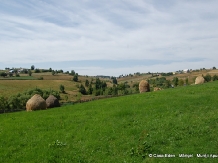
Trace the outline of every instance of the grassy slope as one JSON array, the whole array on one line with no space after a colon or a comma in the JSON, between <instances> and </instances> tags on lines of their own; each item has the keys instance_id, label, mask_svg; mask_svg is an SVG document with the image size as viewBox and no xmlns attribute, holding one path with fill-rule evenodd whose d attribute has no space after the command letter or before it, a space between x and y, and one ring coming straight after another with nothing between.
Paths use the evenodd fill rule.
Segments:
<instances>
[{"instance_id":1,"label":"grassy slope","mask_svg":"<svg viewBox=\"0 0 218 163\"><path fill-rule=\"evenodd\" d=\"M215 82L202 85L183 87L161 91L101 100L43 111L31 112L20 112L0 115L0 162L135 162L217 162L218 158L214 159L210 158L196 158L196 154L202 153L217 154L218 117L217 112L217 100L218 82ZM194 154L194 158L148 158L146 153L161 154ZM58 140L62 146L54 142ZM145 155L147 159L141 159Z\"/></svg>"}]
</instances>

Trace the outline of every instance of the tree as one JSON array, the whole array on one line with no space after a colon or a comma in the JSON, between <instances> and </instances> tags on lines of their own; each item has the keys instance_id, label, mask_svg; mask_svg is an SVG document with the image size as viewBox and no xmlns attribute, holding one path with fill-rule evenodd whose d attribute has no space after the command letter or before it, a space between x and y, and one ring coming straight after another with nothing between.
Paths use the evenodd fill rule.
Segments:
<instances>
[{"instance_id":1,"label":"tree","mask_svg":"<svg viewBox=\"0 0 218 163\"><path fill-rule=\"evenodd\" d=\"M65 89L64 85L61 84L59 88L60 88L60 92L63 93L65 93Z\"/></svg>"},{"instance_id":2,"label":"tree","mask_svg":"<svg viewBox=\"0 0 218 163\"><path fill-rule=\"evenodd\" d=\"M33 64L31 67L31 70L34 70L35 68L35 66Z\"/></svg>"},{"instance_id":3,"label":"tree","mask_svg":"<svg viewBox=\"0 0 218 163\"><path fill-rule=\"evenodd\" d=\"M29 76L33 75L32 74L32 71L30 69L28 72Z\"/></svg>"},{"instance_id":4,"label":"tree","mask_svg":"<svg viewBox=\"0 0 218 163\"><path fill-rule=\"evenodd\" d=\"M9 105L7 99L5 97L1 96L0 97L0 110L4 111L4 112L9 109Z\"/></svg>"},{"instance_id":5,"label":"tree","mask_svg":"<svg viewBox=\"0 0 218 163\"><path fill-rule=\"evenodd\" d=\"M170 80L165 80L164 85L165 88L170 88L171 87L171 83Z\"/></svg>"},{"instance_id":6,"label":"tree","mask_svg":"<svg viewBox=\"0 0 218 163\"><path fill-rule=\"evenodd\" d=\"M210 80L212 79L211 75L207 74L206 76L203 76L206 82L212 81Z\"/></svg>"},{"instance_id":7,"label":"tree","mask_svg":"<svg viewBox=\"0 0 218 163\"><path fill-rule=\"evenodd\" d=\"M89 86L89 82L86 78L85 85L87 88Z\"/></svg>"},{"instance_id":8,"label":"tree","mask_svg":"<svg viewBox=\"0 0 218 163\"><path fill-rule=\"evenodd\" d=\"M7 73L3 72L0 74L2 77L6 77L7 75Z\"/></svg>"},{"instance_id":9,"label":"tree","mask_svg":"<svg viewBox=\"0 0 218 163\"><path fill-rule=\"evenodd\" d=\"M14 75L11 73L9 73L9 77L12 77Z\"/></svg>"},{"instance_id":10,"label":"tree","mask_svg":"<svg viewBox=\"0 0 218 163\"><path fill-rule=\"evenodd\" d=\"M87 93L91 95L93 93L93 89L91 84L89 84L88 91Z\"/></svg>"},{"instance_id":11,"label":"tree","mask_svg":"<svg viewBox=\"0 0 218 163\"><path fill-rule=\"evenodd\" d=\"M212 78L213 82L214 81L218 80L218 76L216 75L215 74Z\"/></svg>"},{"instance_id":12,"label":"tree","mask_svg":"<svg viewBox=\"0 0 218 163\"><path fill-rule=\"evenodd\" d=\"M78 82L78 73L76 73L73 78L73 81Z\"/></svg>"},{"instance_id":13,"label":"tree","mask_svg":"<svg viewBox=\"0 0 218 163\"><path fill-rule=\"evenodd\" d=\"M213 69L216 69L216 67L213 67Z\"/></svg>"},{"instance_id":14,"label":"tree","mask_svg":"<svg viewBox=\"0 0 218 163\"><path fill-rule=\"evenodd\" d=\"M135 87L135 91L138 92L139 92L139 83L134 83L133 86L134 89Z\"/></svg>"},{"instance_id":15,"label":"tree","mask_svg":"<svg viewBox=\"0 0 218 163\"><path fill-rule=\"evenodd\" d=\"M85 87L81 84L79 88L79 92L84 95L88 94L87 93Z\"/></svg>"},{"instance_id":16,"label":"tree","mask_svg":"<svg viewBox=\"0 0 218 163\"><path fill-rule=\"evenodd\" d=\"M178 81L179 81L178 77L174 77L172 81L175 87L176 86L178 85Z\"/></svg>"},{"instance_id":17,"label":"tree","mask_svg":"<svg viewBox=\"0 0 218 163\"><path fill-rule=\"evenodd\" d=\"M118 95L118 87L117 89L116 85L113 85L113 95Z\"/></svg>"},{"instance_id":18,"label":"tree","mask_svg":"<svg viewBox=\"0 0 218 163\"><path fill-rule=\"evenodd\" d=\"M117 80L116 77L112 77L112 82L113 84L117 84Z\"/></svg>"},{"instance_id":19,"label":"tree","mask_svg":"<svg viewBox=\"0 0 218 163\"><path fill-rule=\"evenodd\" d=\"M188 83L188 79L187 77L185 81L186 85L190 84Z\"/></svg>"},{"instance_id":20,"label":"tree","mask_svg":"<svg viewBox=\"0 0 218 163\"><path fill-rule=\"evenodd\" d=\"M184 84L184 83L183 79L179 79L178 84L179 86L183 86Z\"/></svg>"},{"instance_id":21,"label":"tree","mask_svg":"<svg viewBox=\"0 0 218 163\"><path fill-rule=\"evenodd\" d=\"M55 71L53 69L52 71L52 75L54 76L55 75Z\"/></svg>"},{"instance_id":22,"label":"tree","mask_svg":"<svg viewBox=\"0 0 218 163\"><path fill-rule=\"evenodd\" d=\"M52 72L52 68L49 68L49 72Z\"/></svg>"},{"instance_id":23,"label":"tree","mask_svg":"<svg viewBox=\"0 0 218 163\"><path fill-rule=\"evenodd\" d=\"M40 70L39 69L35 69L34 73L35 72L36 73L40 73Z\"/></svg>"},{"instance_id":24,"label":"tree","mask_svg":"<svg viewBox=\"0 0 218 163\"><path fill-rule=\"evenodd\" d=\"M71 71L70 75L74 76L76 74L74 70L71 70Z\"/></svg>"}]
</instances>

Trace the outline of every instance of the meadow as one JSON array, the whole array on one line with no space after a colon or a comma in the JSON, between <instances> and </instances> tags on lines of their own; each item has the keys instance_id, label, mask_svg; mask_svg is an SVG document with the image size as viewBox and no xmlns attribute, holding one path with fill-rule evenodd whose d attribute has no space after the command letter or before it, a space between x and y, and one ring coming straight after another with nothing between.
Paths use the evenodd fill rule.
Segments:
<instances>
[{"instance_id":1,"label":"meadow","mask_svg":"<svg viewBox=\"0 0 218 163\"><path fill-rule=\"evenodd\" d=\"M65 106L58 108L40 111L30 112L25 111L0 115L0 162L32 162L34 163L43 162L103 162L107 163L112 162L194 162L218 162L217 158L198 158L196 154L209 154L218 155L217 147L218 143L217 139L218 131L217 98L218 81L198 85L186 86L154 92L123 96L106 99L79 104ZM176 156L171 158L157 158L148 156L156 156L156 154L170 154ZM178 154L187 154L194 156L190 158L180 158Z\"/></svg>"}]
</instances>

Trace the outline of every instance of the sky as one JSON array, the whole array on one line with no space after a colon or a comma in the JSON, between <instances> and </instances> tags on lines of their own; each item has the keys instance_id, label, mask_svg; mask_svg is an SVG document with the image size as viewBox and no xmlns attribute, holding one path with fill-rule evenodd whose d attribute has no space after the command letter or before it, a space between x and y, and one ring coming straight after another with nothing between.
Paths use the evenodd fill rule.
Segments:
<instances>
[{"instance_id":1,"label":"sky","mask_svg":"<svg viewBox=\"0 0 218 163\"><path fill-rule=\"evenodd\" d=\"M186 69L194 69L218 67L218 0L123 0L28 0L0 0L0 69L5 69L5 67L19 67L30 68L32 64L37 68L50 68L60 70L69 71L73 70L80 75L90 75L88 76L103 75L116 76L139 72L141 73L154 72L171 72Z\"/></svg>"}]
</instances>

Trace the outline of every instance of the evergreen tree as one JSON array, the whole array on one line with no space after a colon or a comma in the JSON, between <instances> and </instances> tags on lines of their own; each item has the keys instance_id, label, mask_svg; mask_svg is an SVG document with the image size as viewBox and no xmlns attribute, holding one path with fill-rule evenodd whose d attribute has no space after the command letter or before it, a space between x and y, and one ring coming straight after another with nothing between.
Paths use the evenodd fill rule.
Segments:
<instances>
[{"instance_id":1,"label":"evergreen tree","mask_svg":"<svg viewBox=\"0 0 218 163\"><path fill-rule=\"evenodd\" d=\"M71 70L71 71L70 75L74 76L76 74L74 70Z\"/></svg>"},{"instance_id":2,"label":"evergreen tree","mask_svg":"<svg viewBox=\"0 0 218 163\"><path fill-rule=\"evenodd\" d=\"M115 84L117 84L118 83L116 77L112 77L111 80L112 78L112 83Z\"/></svg>"},{"instance_id":3,"label":"evergreen tree","mask_svg":"<svg viewBox=\"0 0 218 163\"><path fill-rule=\"evenodd\" d=\"M179 81L178 77L174 77L172 83L173 81L174 86L178 86L178 81Z\"/></svg>"},{"instance_id":4,"label":"evergreen tree","mask_svg":"<svg viewBox=\"0 0 218 163\"><path fill-rule=\"evenodd\" d=\"M89 86L89 82L86 78L85 85L87 88Z\"/></svg>"},{"instance_id":5,"label":"evergreen tree","mask_svg":"<svg viewBox=\"0 0 218 163\"><path fill-rule=\"evenodd\" d=\"M88 92L87 93L91 95L93 93L93 89L91 84L89 84Z\"/></svg>"},{"instance_id":6,"label":"evergreen tree","mask_svg":"<svg viewBox=\"0 0 218 163\"><path fill-rule=\"evenodd\" d=\"M33 64L31 67L31 70L34 70L35 68L35 66Z\"/></svg>"},{"instance_id":7,"label":"evergreen tree","mask_svg":"<svg viewBox=\"0 0 218 163\"><path fill-rule=\"evenodd\" d=\"M85 87L81 84L79 88L79 92L84 95L88 94L87 93Z\"/></svg>"},{"instance_id":8,"label":"evergreen tree","mask_svg":"<svg viewBox=\"0 0 218 163\"><path fill-rule=\"evenodd\" d=\"M76 73L73 78L73 81L78 82L78 73Z\"/></svg>"},{"instance_id":9,"label":"evergreen tree","mask_svg":"<svg viewBox=\"0 0 218 163\"><path fill-rule=\"evenodd\" d=\"M60 85L59 89L60 87L60 92L63 93L65 93L65 87L63 85Z\"/></svg>"}]
</instances>

